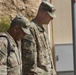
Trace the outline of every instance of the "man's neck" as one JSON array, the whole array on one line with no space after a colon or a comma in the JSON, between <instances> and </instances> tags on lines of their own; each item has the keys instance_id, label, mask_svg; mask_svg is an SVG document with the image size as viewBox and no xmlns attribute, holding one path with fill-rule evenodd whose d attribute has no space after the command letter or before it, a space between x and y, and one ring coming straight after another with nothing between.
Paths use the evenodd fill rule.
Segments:
<instances>
[{"instance_id":1,"label":"man's neck","mask_svg":"<svg viewBox=\"0 0 76 75\"><path fill-rule=\"evenodd\" d=\"M34 21L37 25L42 26L43 24L41 20L37 18L35 18Z\"/></svg>"}]
</instances>

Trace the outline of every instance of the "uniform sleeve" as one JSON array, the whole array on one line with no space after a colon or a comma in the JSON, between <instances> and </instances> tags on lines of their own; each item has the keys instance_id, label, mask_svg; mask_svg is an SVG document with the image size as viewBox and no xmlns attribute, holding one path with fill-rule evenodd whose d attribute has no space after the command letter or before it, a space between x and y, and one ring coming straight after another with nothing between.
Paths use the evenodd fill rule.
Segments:
<instances>
[{"instance_id":1,"label":"uniform sleeve","mask_svg":"<svg viewBox=\"0 0 76 75\"><path fill-rule=\"evenodd\" d=\"M50 47L50 43L48 43L49 45L49 53L48 51L51 63L51 67L53 75L57 75L56 72L53 60L52 53L52 48Z\"/></svg>"},{"instance_id":2,"label":"uniform sleeve","mask_svg":"<svg viewBox=\"0 0 76 75\"><path fill-rule=\"evenodd\" d=\"M0 75L7 75L7 39L6 38L2 38L1 36L0 41Z\"/></svg>"},{"instance_id":3,"label":"uniform sleeve","mask_svg":"<svg viewBox=\"0 0 76 75\"><path fill-rule=\"evenodd\" d=\"M24 73L25 72L29 70L30 70L30 69L33 65L35 62L34 58L35 60L35 54L34 56L35 52L34 54L35 50L35 43L33 37L31 35L27 35L22 39L21 44L23 45L21 46L22 50L22 55L23 69Z\"/></svg>"}]
</instances>

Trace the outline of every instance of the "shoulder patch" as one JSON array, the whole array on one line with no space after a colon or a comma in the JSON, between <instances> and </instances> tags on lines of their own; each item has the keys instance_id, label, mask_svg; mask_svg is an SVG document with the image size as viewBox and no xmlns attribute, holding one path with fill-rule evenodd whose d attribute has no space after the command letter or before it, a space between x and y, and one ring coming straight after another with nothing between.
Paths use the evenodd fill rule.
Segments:
<instances>
[{"instance_id":1,"label":"shoulder patch","mask_svg":"<svg viewBox=\"0 0 76 75\"><path fill-rule=\"evenodd\" d=\"M24 44L26 47L30 47L31 45L31 41L25 40Z\"/></svg>"}]
</instances>

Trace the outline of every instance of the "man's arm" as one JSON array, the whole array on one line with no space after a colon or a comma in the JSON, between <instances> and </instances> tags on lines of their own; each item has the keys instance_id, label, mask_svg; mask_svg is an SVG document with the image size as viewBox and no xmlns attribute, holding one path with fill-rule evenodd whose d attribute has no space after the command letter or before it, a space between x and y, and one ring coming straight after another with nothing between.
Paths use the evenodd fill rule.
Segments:
<instances>
[{"instance_id":1,"label":"man's arm","mask_svg":"<svg viewBox=\"0 0 76 75\"><path fill-rule=\"evenodd\" d=\"M35 43L32 36L31 35L27 35L22 39L21 43L22 47L21 45L22 52L22 56L23 66L23 71L26 72L24 71L29 71L33 65L35 61L34 60L34 55Z\"/></svg>"},{"instance_id":2,"label":"man's arm","mask_svg":"<svg viewBox=\"0 0 76 75\"><path fill-rule=\"evenodd\" d=\"M7 39L2 37L0 39L0 74L3 75L7 75Z\"/></svg>"}]
</instances>

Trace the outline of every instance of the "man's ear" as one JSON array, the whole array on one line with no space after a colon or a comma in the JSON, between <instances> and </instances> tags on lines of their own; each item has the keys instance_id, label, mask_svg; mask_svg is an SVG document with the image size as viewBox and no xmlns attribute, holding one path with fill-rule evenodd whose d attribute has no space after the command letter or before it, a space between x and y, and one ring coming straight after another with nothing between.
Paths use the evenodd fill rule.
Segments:
<instances>
[{"instance_id":1,"label":"man's ear","mask_svg":"<svg viewBox=\"0 0 76 75\"><path fill-rule=\"evenodd\" d=\"M20 29L19 28L16 24L14 27L14 31L16 32Z\"/></svg>"}]
</instances>

